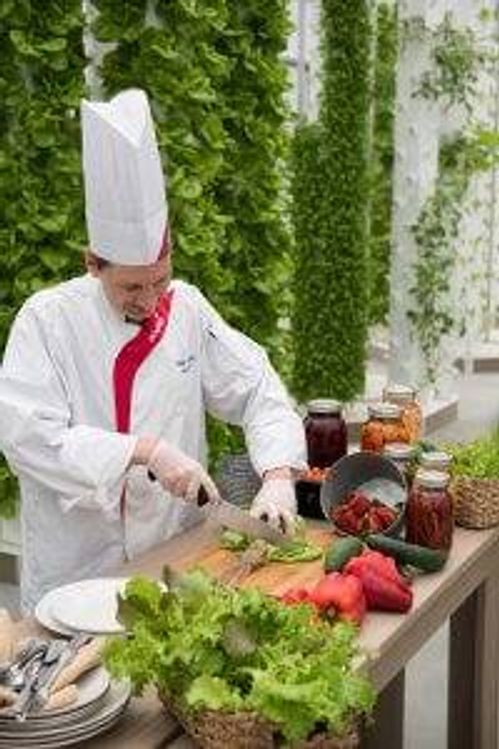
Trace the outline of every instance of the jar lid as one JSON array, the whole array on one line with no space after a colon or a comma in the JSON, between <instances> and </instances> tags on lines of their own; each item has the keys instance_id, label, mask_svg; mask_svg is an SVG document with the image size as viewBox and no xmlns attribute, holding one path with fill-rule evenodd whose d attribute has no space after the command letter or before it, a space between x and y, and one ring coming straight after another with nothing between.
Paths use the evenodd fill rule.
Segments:
<instances>
[{"instance_id":1,"label":"jar lid","mask_svg":"<svg viewBox=\"0 0 499 749\"><path fill-rule=\"evenodd\" d=\"M401 442L395 442L391 443L387 443L384 447L383 456L395 460L408 460L414 457L415 453L415 448L411 445Z\"/></svg>"},{"instance_id":2,"label":"jar lid","mask_svg":"<svg viewBox=\"0 0 499 749\"><path fill-rule=\"evenodd\" d=\"M401 408L397 405L393 403L385 402L380 402L368 406L368 411L369 415L377 418L388 419L399 419L401 416Z\"/></svg>"},{"instance_id":3,"label":"jar lid","mask_svg":"<svg viewBox=\"0 0 499 749\"><path fill-rule=\"evenodd\" d=\"M452 457L447 453L443 451L432 451L428 452L423 452L420 459L420 463L422 468L430 470L434 470L439 469L445 471L449 468L452 462Z\"/></svg>"},{"instance_id":4,"label":"jar lid","mask_svg":"<svg viewBox=\"0 0 499 749\"><path fill-rule=\"evenodd\" d=\"M406 385L395 383L390 383L384 388L383 395L383 400L398 403L407 403L414 400L416 398L417 392L415 388Z\"/></svg>"},{"instance_id":5,"label":"jar lid","mask_svg":"<svg viewBox=\"0 0 499 749\"><path fill-rule=\"evenodd\" d=\"M416 472L414 481L419 485L426 488L446 488L450 480L449 474L441 471L425 470L421 469Z\"/></svg>"},{"instance_id":6,"label":"jar lid","mask_svg":"<svg viewBox=\"0 0 499 749\"><path fill-rule=\"evenodd\" d=\"M342 409L342 405L340 402L333 399L315 399L307 402L307 411L310 413L321 413L340 414Z\"/></svg>"}]
</instances>

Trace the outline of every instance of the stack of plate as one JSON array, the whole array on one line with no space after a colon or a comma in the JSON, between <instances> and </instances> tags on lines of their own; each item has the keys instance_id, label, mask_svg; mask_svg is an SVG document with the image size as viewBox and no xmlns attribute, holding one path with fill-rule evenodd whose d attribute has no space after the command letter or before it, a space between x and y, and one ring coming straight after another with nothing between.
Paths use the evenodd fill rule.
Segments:
<instances>
[{"instance_id":1,"label":"stack of plate","mask_svg":"<svg viewBox=\"0 0 499 749\"><path fill-rule=\"evenodd\" d=\"M79 632L86 632L90 634L118 634L124 631L122 626L117 620L118 593L122 592L129 578L99 578L83 580L54 589L45 595L38 604L35 610L35 617L45 628L70 637Z\"/></svg>"},{"instance_id":2,"label":"stack of plate","mask_svg":"<svg viewBox=\"0 0 499 749\"><path fill-rule=\"evenodd\" d=\"M78 700L65 708L29 714L25 721L21 722L0 712L0 749L54 749L86 740L108 729L119 719L126 707L130 696L130 685L126 682L112 682L103 667L99 667L81 678L78 682L79 695Z\"/></svg>"}]
</instances>

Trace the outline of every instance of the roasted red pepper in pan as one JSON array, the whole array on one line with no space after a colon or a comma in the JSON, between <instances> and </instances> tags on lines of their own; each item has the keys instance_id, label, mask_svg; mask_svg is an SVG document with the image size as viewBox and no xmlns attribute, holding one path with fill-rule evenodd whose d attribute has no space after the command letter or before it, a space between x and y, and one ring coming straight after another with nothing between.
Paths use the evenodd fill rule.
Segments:
<instances>
[{"instance_id":1,"label":"roasted red pepper in pan","mask_svg":"<svg viewBox=\"0 0 499 749\"><path fill-rule=\"evenodd\" d=\"M342 503L331 511L331 518L339 530L354 535L368 533L383 532L393 524L397 517L396 511L375 498L371 499L361 491L357 490L350 493Z\"/></svg>"}]
</instances>

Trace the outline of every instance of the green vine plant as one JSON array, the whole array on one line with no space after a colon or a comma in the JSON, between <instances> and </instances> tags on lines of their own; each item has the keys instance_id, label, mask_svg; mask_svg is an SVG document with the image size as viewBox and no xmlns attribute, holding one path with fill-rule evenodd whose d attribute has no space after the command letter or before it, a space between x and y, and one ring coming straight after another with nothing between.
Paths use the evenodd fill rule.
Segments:
<instances>
[{"instance_id":1,"label":"green vine plant","mask_svg":"<svg viewBox=\"0 0 499 749\"><path fill-rule=\"evenodd\" d=\"M460 224L466 208L464 199L473 176L478 172L490 170L498 161L499 140L496 133L480 130L471 135L462 135L442 145L439 156L439 172L434 192L425 203L416 223L412 228L417 248L417 259L414 265L414 282L410 290L414 307L408 311L409 319L417 336L425 362L429 382L435 382L440 362L440 345L444 336L456 331L458 324L451 296L451 275L455 262L455 243L458 237Z\"/></svg>"},{"instance_id":2,"label":"green vine plant","mask_svg":"<svg viewBox=\"0 0 499 749\"><path fill-rule=\"evenodd\" d=\"M466 211L465 201L471 180L476 173L487 171L497 163L498 135L472 123L473 102L476 98L480 72L490 60L490 56L481 48L472 29L455 29L447 13L441 25L433 31L425 29L424 24L415 22L412 33L431 33L433 38L432 67L423 77L414 94L429 100L441 100L448 108L463 105L466 113L466 120L459 135L440 144L438 176L433 191L426 200L412 229L418 254L413 265L413 283L410 289L411 303L407 315L419 343L426 367L426 376L429 383L435 383L441 361L441 343L445 335L453 333L463 334L465 322L457 316L451 293L452 273L455 262L456 245L461 221Z\"/></svg>"},{"instance_id":3,"label":"green vine plant","mask_svg":"<svg viewBox=\"0 0 499 749\"><path fill-rule=\"evenodd\" d=\"M419 87L415 90L414 95L423 97L430 100L440 100L445 102L448 108L458 105L463 105L467 112L471 114L475 101L477 85L480 73L490 59L490 55L486 50L481 48L474 31L470 28L458 28L453 25L451 13L447 12L438 27L430 32L432 39L432 67L422 77Z\"/></svg>"}]
</instances>

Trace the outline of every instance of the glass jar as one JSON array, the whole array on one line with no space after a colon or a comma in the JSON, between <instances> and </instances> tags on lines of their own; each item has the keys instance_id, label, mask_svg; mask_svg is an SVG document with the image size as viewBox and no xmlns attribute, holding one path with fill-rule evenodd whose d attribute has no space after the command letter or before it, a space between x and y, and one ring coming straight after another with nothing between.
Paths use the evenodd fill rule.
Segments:
<instances>
[{"instance_id":1,"label":"glass jar","mask_svg":"<svg viewBox=\"0 0 499 749\"><path fill-rule=\"evenodd\" d=\"M406 511L406 538L408 542L447 552L451 547L453 531L453 510L452 499L448 489L450 478L448 474L435 471L418 470L415 477L409 496Z\"/></svg>"},{"instance_id":2,"label":"glass jar","mask_svg":"<svg viewBox=\"0 0 499 749\"><path fill-rule=\"evenodd\" d=\"M414 442L421 439L423 426L423 414L421 405L417 398L417 391L413 388L409 386L398 384L388 384L383 391L383 401L393 403L402 407L402 421L408 432L409 442Z\"/></svg>"},{"instance_id":3,"label":"glass jar","mask_svg":"<svg viewBox=\"0 0 499 749\"><path fill-rule=\"evenodd\" d=\"M420 458L420 465L421 469L441 472L451 474L452 458L449 454L443 451L431 451L427 452L423 452Z\"/></svg>"},{"instance_id":4,"label":"glass jar","mask_svg":"<svg viewBox=\"0 0 499 749\"><path fill-rule=\"evenodd\" d=\"M361 449L363 450L382 453L386 444L396 442L408 442L408 438L407 431L403 425L401 418L402 412L400 407L395 404L382 402L368 407L368 420L361 426Z\"/></svg>"},{"instance_id":5,"label":"glass jar","mask_svg":"<svg viewBox=\"0 0 499 749\"><path fill-rule=\"evenodd\" d=\"M415 456L416 452L414 447L408 443L400 442L396 442L386 444L383 451L383 456L389 458L397 467L405 478L408 488L411 488L415 473Z\"/></svg>"},{"instance_id":6,"label":"glass jar","mask_svg":"<svg viewBox=\"0 0 499 749\"><path fill-rule=\"evenodd\" d=\"M328 399L318 399L310 401L307 405L307 414L304 423L308 455L308 462L310 467L326 468L330 466L340 458L347 454L347 426L342 414L342 408L339 402Z\"/></svg>"}]
</instances>

